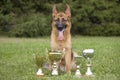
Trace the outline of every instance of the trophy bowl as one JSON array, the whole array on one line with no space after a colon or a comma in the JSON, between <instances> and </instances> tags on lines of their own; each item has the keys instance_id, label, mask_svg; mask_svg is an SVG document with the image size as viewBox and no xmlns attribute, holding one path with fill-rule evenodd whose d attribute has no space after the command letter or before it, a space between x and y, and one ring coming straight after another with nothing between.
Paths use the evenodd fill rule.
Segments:
<instances>
[{"instance_id":1,"label":"trophy bowl","mask_svg":"<svg viewBox=\"0 0 120 80\"><path fill-rule=\"evenodd\" d=\"M40 76L40 77L44 76L44 73L42 73L42 69L43 65L46 61L46 56L44 55L36 55L35 58L35 63L39 69L38 70L36 74L36 76Z\"/></svg>"},{"instance_id":2,"label":"trophy bowl","mask_svg":"<svg viewBox=\"0 0 120 80\"><path fill-rule=\"evenodd\" d=\"M55 51L52 51L48 53L49 59L51 61L59 61L61 59L62 55L61 54L63 53Z\"/></svg>"},{"instance_id":3,"label":"trophy bowl","mask_svg":"<svg viewBox=\"0 0 120 80\"><path fill-rule=\"evenodd\" d=\"M74 58L75 60L75 62L78 66L81 62L81 60L82 56L75 56Z\"/></svg>"},{"instance_id":4,"label":"trophy bowl","mask_svg":"<svg viewBox=\"0 0 120 80\"><path fill-rule=\"evenodd\" d=\"M52 75L58 75L57 64L56 62L61 60L62 56L62 52L58 51L50 51L49 50L48 55L50 62L53 62L52 73Z\"/></svg>"},{"instance_id":5,"label":"trophy bowl","mask_svg":"<svg viewBox=\"0 0 120 80\"><path fill-rule=\"evenodd\" d=\"M94 54L94 50L92 49L86 49L84 50L83 51L83 55L85 58L89 58L87 57L92 58Z\"/></svg>"}]
</instances>

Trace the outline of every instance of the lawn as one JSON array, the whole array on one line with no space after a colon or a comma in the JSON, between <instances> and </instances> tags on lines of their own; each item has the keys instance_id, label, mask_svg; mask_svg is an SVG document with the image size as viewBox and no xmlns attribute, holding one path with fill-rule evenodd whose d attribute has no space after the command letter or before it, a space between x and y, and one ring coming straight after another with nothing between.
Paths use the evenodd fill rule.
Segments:
<instances>
[{"instance_id":1,"label":"lawn","mask_svg":"<svg viewBox=\"0 0 120 80\"><path fill-rule=\"evenodd\" d=\"M74 36L73 38L72 36L72 41L73 51L77 52L80 55L82 55L82 50L88 48L93 48L95 51L94 56L92 59L92 70L95 76L96 77L88 77L84 76L84 75L86 71L86 62L84 58L82 59L81 68L82 69L80 69L83 76L79 79L74 77L74 72L73 70L71 75L66 75L65 72L61 72L59 76L51 76L50 71L46 69L43 69L43 71L46 75L45 77L41 78L36 77L35 74L38 68L37 67L34 62L34 60L33 58L36 53L43 54L48 54L45 52L45 48L50 48L50 39L49 37L37 38L13 38L1 37L0 40L0 80L120 80L120 37L88 37L78 36Z\"/></svg>"}]
</instances>

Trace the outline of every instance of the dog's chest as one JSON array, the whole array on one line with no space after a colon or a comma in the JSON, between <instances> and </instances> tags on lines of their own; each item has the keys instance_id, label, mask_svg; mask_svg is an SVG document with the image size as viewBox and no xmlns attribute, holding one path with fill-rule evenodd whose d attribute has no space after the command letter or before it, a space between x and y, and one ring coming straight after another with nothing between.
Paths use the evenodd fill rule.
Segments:
<instances>
[{"instance_id":1,"label":"dog's chest","mask_svg":"<svg viewBox=\"0 0 120 80\"><path fill-rule=\"evenodd\" d=\"M58 49L62 50L64 48L70 48L71 47L71 43L69 41L65 42L59 41L55 42L57 41L51 41L51 48L54 49Z\"/></svg>"}]
</instances>

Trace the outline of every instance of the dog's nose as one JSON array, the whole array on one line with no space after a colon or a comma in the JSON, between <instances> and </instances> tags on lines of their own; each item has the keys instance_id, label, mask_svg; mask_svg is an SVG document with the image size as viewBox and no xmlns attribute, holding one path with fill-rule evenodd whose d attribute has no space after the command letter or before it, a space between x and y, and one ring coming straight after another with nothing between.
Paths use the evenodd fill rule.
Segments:
<instances>
[{"instance_id":1,"label":"dog's nose","mask_svg":"<svg viewBox=\"0 0 120 80\"><path fill-rule=\"evenodd\" d=\"M64 25L65 24L60 23L56 24L57 29L60 31L62 31L64 29Z\"/></svg>"},{"instance_id":2,"label":"dog's nose","mask_svg":"<svg viewBox=\"0 0 120 80\"><path fill-rule=\"evenodd\" d=\"M58 27L63 27L63 24L58 24Z\"/></svg>"}]
</instances>

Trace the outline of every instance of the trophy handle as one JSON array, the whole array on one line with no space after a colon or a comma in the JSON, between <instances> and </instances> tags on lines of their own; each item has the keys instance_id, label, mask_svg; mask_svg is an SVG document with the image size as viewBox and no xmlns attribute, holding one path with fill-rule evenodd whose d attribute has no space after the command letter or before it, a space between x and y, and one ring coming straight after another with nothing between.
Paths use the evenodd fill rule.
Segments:
<instances>
[{"instance_id":1,"label":"trophy handle","mask_svg":"<svg viewBox=\"0 0 120 80\"><path fill-rule=\"evenodd\" d=\"M64 47L63 50L63 54L65 54L66 49Z\"/></svg>"},{"instance_id":2,"label":"trophy handle","mask_svg":"<svg viewBox=\"0 0 120 80\"><path fill-rule=\"evenodd\" d=\"M50 52L49 51L48 48L45 49L46 53Z\"/></svg>"}]
</instances>

